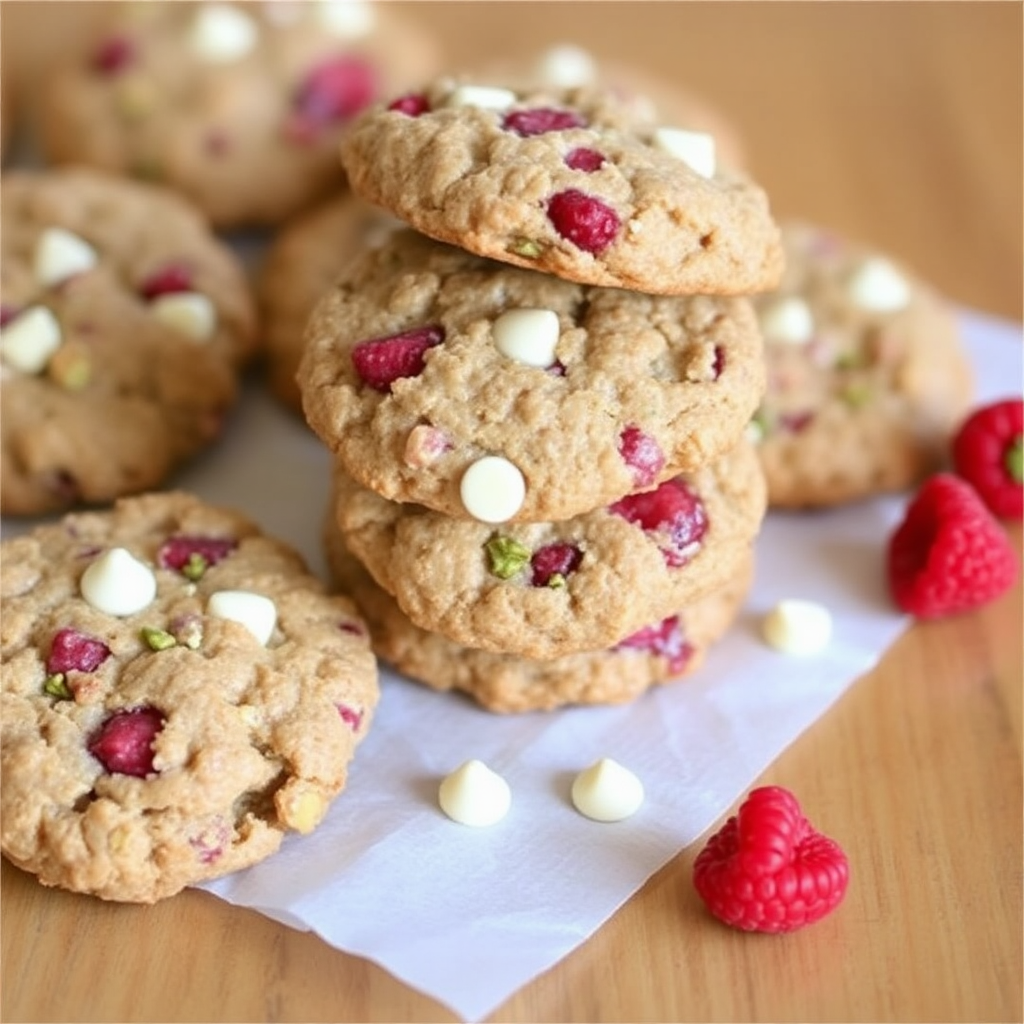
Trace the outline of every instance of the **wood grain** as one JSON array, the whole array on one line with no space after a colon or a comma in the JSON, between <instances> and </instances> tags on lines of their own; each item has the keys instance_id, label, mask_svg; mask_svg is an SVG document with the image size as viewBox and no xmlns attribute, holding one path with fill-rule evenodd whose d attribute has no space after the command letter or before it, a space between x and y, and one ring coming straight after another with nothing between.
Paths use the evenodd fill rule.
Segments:
<instances>
[{"instance_id":1,"label":"wood grain","mask_svg":"<svg viewBox=\"0 0 1024 1024\"><path fill-rule=\"evenodd\" d=\"M1021 589L1013 592L977 614L914 628L764 774L762 781L791 787L850 854L854 881L841 910L813 928L781 939L743 935L710 923L698 904L688 877L695 849L680 853L589 941L498 1009L493 1021L740 1020L1021 1021L1022 891ZM865 4L493 3L411 4L409 12L448 41L452 68L568 39L679 82L715 101L744 134L756 177L767 187L778 215L807 217L898 254L958 302L1020 321L1022 308L1022 7L1017 4ZM2 1019L6 1021L100 1020L439 1021L454 1019L444 1008L400 984L374 965L201 893L189 892L151 908L112 905L40 887L31 877L3 863ZM28 83L95 12L93 5L3 4L4 63ZM35 27L30 46L20 32L25 23Z\"/></svg>"}]
</instances>

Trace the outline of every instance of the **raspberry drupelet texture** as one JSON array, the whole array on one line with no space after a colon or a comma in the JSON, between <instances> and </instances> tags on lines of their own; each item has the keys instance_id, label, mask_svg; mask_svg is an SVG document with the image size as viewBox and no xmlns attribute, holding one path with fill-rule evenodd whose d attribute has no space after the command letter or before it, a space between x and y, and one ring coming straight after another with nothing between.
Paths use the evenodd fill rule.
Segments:
<instances>
[{"instance_id":1,"label":"raspberry drupelet texture","mask_svg":"<svg viewBox=\"0 0 1024 1024\"><path fill-rule=\"evenodd\" d=\"M362 381L376 390L387 393L396 379L418 376L424 368L424 355L428 349L444 341L445 330L435 324L388 337L363 341L353 348L351 355L355 370Z\"/></svg>"}]
</instances>

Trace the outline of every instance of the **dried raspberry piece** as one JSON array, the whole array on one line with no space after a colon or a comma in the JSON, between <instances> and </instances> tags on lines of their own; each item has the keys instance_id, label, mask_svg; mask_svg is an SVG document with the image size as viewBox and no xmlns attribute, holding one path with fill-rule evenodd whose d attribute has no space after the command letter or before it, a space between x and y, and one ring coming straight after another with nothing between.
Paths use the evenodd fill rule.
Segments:
<instances>
[{"instance_id":1,"label":"dried raspberry piece","mask_svg":"<svg viewBox=\"0 0 1024 1024\"><path fill-rule=\"evenodd\" d=\"M107 719L89 742L88 751L97 758L108 772L143 777L152 773L154 756L152 748L153 741L163 727L165 719L160 711L150 706L116 712Z\"/></svg>"},{"instance_id":2,"label":"dried raspberry piece","mask_svg":"<svg viewBox=\"0 0 1024 1024\"><path fill-rule=\"evenodd\" d=\"M531 583L534 587L557 586L564 586L566 577L578 568L583 556L581 550L574 545L558 542L538 548L533 554L530 560L532 570Z\"/></svg>"},{"instance_id":3,"label":"dried raspberry piece","mask_svg":"<svg viewBox=\"0 0 1024 1024\"><path fill-rule=\"evenodd\" d=\"M1024 400L1015 398L997 401L975 410L962 424L953 440L952 457L956 473L970 483L992 513L999 518L1016 519L1024 518Z\"/></svg>"},{"instance_id":4,"label":"dried raspberry piece","mask_svg":"<svg viewBox=\"0 0 1024 1024\"><path fill-rule=\"evenodd\" d=\"M314 128L322 128L352 116L370 103L377 92L375 70L369 62L356 56L348 55L335 57L311 69L297 90L294 102L295 113L302 122Z\"/></svg>"},{"instance_id":5,"label":"dried raspberry piece","mask_svg":"<svg viewBox=\"0 0 1024 1024\"><path fill-rule=\"evenodd\" d=\"M678 615L674 615L666 618L657 624L647 626L619 642L612 650L633 649L647 651L667 659L670 672L681 672L693 655L694 649L685 638Z\"/></svg>"},{"instance_id":6,"label":"dried raspberry piece","mask_svg":"<svg viewBox=\"0 0 1024 1024\"><path fill-rule=\"evenodd\" d=\"M714 356L712 370L712 380L718 380L726 365L726 358L724 349L720 346L715 346L714 351Z\"/></svg>"},{"instance_id":7,"label":"dried raspberry piece","mask_svg":"<svg viewBox=\"0 0 1024 1024\"><path fill-rule=\"evenodd\" d=\"M599 151L585 147L577 147L565 155L564 162L570 169L583 171L589 173L595 172L603 166L605 158Z\"/></svg>"},{"instance_id":8,"label":"dried raspberry piece","mask_svg":"<svg viewBox=\"0 0 1024 1024\"><path fill-rule=\"evenodd\" d=\"M613 242L621 226L620 219L613 209L598 199L573 188L553 195L548 202L547 209L548 217L558 234L583 250L595 254L602 252Z\"/></svg>"},{"instance_id":9,"label":"dried raspberry piece","mask_svg":"<svg viewBox=\"0 0 1024 1024\"><path fill-rule=\"evenodd\" d=\"M400 112L412 117L417 117L430 110L429 100L423 93L408 93L398 98L388 105L387 109Z\"/></svg>"},{"instance_id":10,"label":"dried raspberry piece","mask_svg":"<svg viewBox=\"0 0 1024 1024\"><path fill-rule=\"evenodd\" d=\"M1004 531L969 483L951 474L936 474L925 482L906 510L904 519L889 539L887 562L889 586L896 604L903 610L919 618L934 618L966 611L984 605L1010 588L1016 580L1019 568L1015 553Z\"/></svg>"},{"instance_id":11,"label":"dried raspberry piece","mask_svg":"<svg viewBox=\"0 0 1024 1024\"><path fill-rule=\"evenodd\" d=\"M51 643L51 651L46 663L47 674L65 673L72 670L89 673L95 671L111 654L109 647L100 639L68 627L60 630L55 634Z\"/></svg>"},{"instance_id":12,"label":"dried raspberry piece","mask_svg":"<svg viewBox=\"0 0 1024 1024\"><path fill-rule=\"evenodd\" d=\"M355 731L359 729L364 716L364 712L341 703L335 705L342 720Z\"/></svg>"},{"instance_id":13,"label":"dried raspberry piece","mask_svg":"<svg viewBox=\"0 0 1024 1024\"><path fill-rule=\"evenodd\" d=\"M578 112L553 108L535 108L531 109L512 111L506 114L502 123L502 127L521 136L526 137L578 127L585 127L587 122Z\"/></svg>"},{"instance_id":14,"label":"dried raspberry piece","mask_svg":"<svg viewBox=\"0 0 1024 1024\"><path fill-rule=\"evenodd\" d=\"M0 328L4 327L18 316L22 310L21 308L12 304L2 303L0 306Z\"/></svg>"},{"instance_id":15,"label":"dried raspberry piece","mask_svg":"<svg viewBox=\"0 0 1024 1024\"><path fill-rule=\"evenodd\" d=\"M656 441L637 426L631 424L624 428L620 435L618 450L623 459L633 472L634 483L638 487L643 487L654 483L665 464L665 456Z\"/></svg>"},{"instance_id":16,"label":"dried raspberry piece","mask_svg":"<svg viewBox=\"0 0 1024 1024\"><path fill-rule=\"evenodd\" d=\"M238 540L233 538L221 538L192 535L173 535L165 540L157 552L157 563L159 567L178 570L191 579L198 579L207 568L218 563L237 548Z\"/></svg>"},{"instance_id":17,"label":"dried raspberry piece","mask_svg":"<svg viewBox=\"0 0 1024 1024\"><path fill-rule=\"evenodd\" d=\"M134 61L136 51L133 41L124 36L113 36L102 41L93 55L91 64L94 70L103 74L114 75L124 70L128 65Z\"/></svg>"},{"instance_id":18,"label":"dried raspberry piece","mask_svg":"<svg viewBox=\"0 0 1024 1024\"><path fill-rule=\"evenodd\" d=\"M735 816L730 817L720 831L711 837L694 862L693 877L696 890L712 914L725 923L742 930L775 933L789 932L821 919L841 903L849 882L848 858L836 842L816 831L803 815L794 794L780 787L762 787L752 790Z\"/></svg>"},{"instance_id":19,"label":"dried raspberry piece","mask_svg":"<svg viewBox=\"0 0 1024 1024\"><path fill-rule=\"evenodd\" d=\"M155 271L146 277L139 286L139 293L145 300L150 301L162 295L193 291L193 278L191 269L183 263L171 263Z\"/></svg>"},{"instance_id":20,"label":"dried raspberry piece","mask_svg":"<svg viewBox=\"0 0 1024 1024\"><path fill-rule=\"evenodd\" d=\"M610 511L639 526L647 532L659 535L661 550L668 566L677 567L684 565L696 552L708 528L707 513L700 499L683 480L676 478L663 483L655 490L628 495L608 507Z\"/></svg>"},{"instance_id":21,"label":"dried raspberry piece","mask_svg":"<svg viewBox=\"0 0 1024 1024\"><path fill-rule=\"evenodd\" d=\"M419 376L425 366L424 355L428 349L444 341L445 329L439 325L430 325L387 337L360 342L352 349L352 359L355 370L362 381L378 391L389 392L394 381L400 378Z\"/></svg>"}]
</instances>

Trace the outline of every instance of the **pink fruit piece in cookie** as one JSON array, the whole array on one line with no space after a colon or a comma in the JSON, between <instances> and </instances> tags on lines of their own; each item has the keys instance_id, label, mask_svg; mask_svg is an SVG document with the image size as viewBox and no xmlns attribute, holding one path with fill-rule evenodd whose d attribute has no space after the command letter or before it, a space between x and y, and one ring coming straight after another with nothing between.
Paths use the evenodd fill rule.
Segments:
<instances>
[{"instance_id":1,"label":"pink fruit piece in cookie","mask_svg":"<svg viewBox=\"0 0 1024 1024\"><path fill-rule=\"evenodd\" d=\"M725 350L720 346L715 346L712 372L714 380L718 380L724 370L726 363Z\"/></svg>"},{"instance_id":2,"label":"pink fruit piece in cookie","mask_svg":"<svg viewBox=\"0 0 1024 1024\"><path fill-rule=\"evenodd\" d=\"M163 542L157 554L157 563L160 567L174 569L193 579L198 578L207 568L220 562L237 547L238 541L233 538L222 538L193 535L173 535Z\"/></svg>"},{"instance_id":3,"label":"pink fruit piece in cookie","mask_svg":"<svg viewBox=\"0 0 1024 1024\"><path fill-rule=\"evenodd\" d=\"M676 478L662 483L656 490L628 495L608 507L610 511L637 525L647 532L657 536L666 564L671 567L680 567L690 560L699 548L708 526L706 510L700 499L683 480Z\"/></svg>"},{"instance_id":4,"label":"pink fruit piece in cookie","mask_svg":"<svg viewBox=\"0 0 1024 1024\"><path fill-rule=\"evenodd\" d=\"M0 328L5 326L17 317L21 311L21 308L12 304L4 303L0 305Z\"/></svg>"},{"instance_id":5,"label":"pink fruit piece in cookie","mask_svg":"<svg viewBox=\"0 0 1024 1024\"><path fill-rule=\"evenodd\" d=\"M409 93L398 98L389 104L387 109L399 112L411 117L417 117L430 110L429 102L426 96L420 93Z\"/></svg>"},{"instance_id":6,"label":"pink fruit piece in cookie","mask_svg":"<svg viewBox=\"0 0 1024 1024\"><path fill-rule=\"evenodd\" d=\"M674 673L682 670L694 653L694 649L684 637L678 616L670 616L658 624L645 627L619 642L613 650L630 649L646 651L665 658L668 662L669 670Z\"/></svg>"},{"instance_id":7,"label":"pink fruit piece in cookie","mask_svg":"<svg viewBox=\"0 0 1024 1024\"><path fill-rule=\"evenodd\" d=\"M193 279L191 269L182 263L171 263L158 269L146 277L139 286L139 293L145 300L150 301L162 295L193 291Z\"/></svg>"},{"instance_id":8,"label":"pink fruit piece in cookie","mask_svg":"<svg viewBox=\"0 0 1024 1024\"><path fill-rule=\"evenodd\" d=\"M445 337L444 328L438 325L431 325L391 336L359 342L352 350L352 359L355 370L362 381L376 390L389 393L392 385L397 379L417 376L424 370L424 355L428 349L442 342Z\"/></svg>"},{"instance_id":9,"label":"pink fruit piece in cookie","mask_svg":"<svg viewBox=\"0 0 1024 1024\"><path fill-rule=\"evenodd\" d=\"M116 712L107 719L89 742L87 750L111 773L143 777L152 774L154 757L152 746L154 740L164 726L165 718L157 708L147 706Z\"/></svg>"},{"instance_id":10,"label":"pink fruit piece in cookie","mask_svg":"<svg viewBox=\"0 0 1024 1024\"><path fill-rule=\"evenodd\" d=\"M295 114L301 122L312 127L323 127L350 117L369 104L377 92L375 70L366 60L353 56L338 56L312 68L299 87L295 99Z\"/></svg>"},{"instance_id":11,"label":"pink fruit piece in cookie","mask_svg":"<svg viewBox=\"0 0 1024 1024\"><path fill-rule=\"evenodd\" d=\"M618 451L632 471L636 487L648 486L653 483L665 465L665 457L660 447L652 437L644 432L637 426L631 424L624 428L620 435Z\"/></svg>"},{"instance_id":12,"label":"pink fruit piece in cookie","mask_svg":"<svg viewBox=\"0 0 1024 1024\"><path fill-rule=\"evenodd\" d=\"M362 723L363 715L363 711L356 709L344 704L335 704L335 706L341 718L353 731L357 731Z\"/></svg>"},{"instance_id":13,"label":"pink fruit piece in cookie","mask_svg":"<svg viewBox=\"0 0 1024 1024\"><path fill-rule=\"evenodd\" d=\"M111 652L108 646L101 640L72 628L63 628L54 635L51 645L51 651L46 663L46 671L51 674L64 673L70 671L93 672L109 657Z\"/></svg>"},{"instance_id":14,"label":"pink fruit piece in cookie","mask_svg":"<svg viewBox=\"0 0 1024 1024\"><path fill-rule=\"evenodd\" d=\"M503 119L502 127L521 136L526 137L578 127L585 127L586 121L580 114L574 111L551 108L534 108L509 112Z\"/></svg>"},{"instance_id":15,"label":"pink fruit piece in cookie","mask_svg":"<svg viewBox=\"0 0 1024 1024\"><path fill-rule=\"evenodd\" d=\"M541 547L534 552L530 560L532 569L531 584L536 587L555 586L564 585L566 577L576 570L582 560L582 553L578 547L567 543L559 542Z\"/></svg>"},{"instance_id":16,"label":"pink fruit piece in cookie","mask_svg":"<svg viewBox=\"0 0 1024 1024\"><path fill-rule=\"evenodd\" d=\"M135 59L135 46L131 40L123 36L112 36L102 41L97 48L92 57L92 67L98 72L109 75L116 74L123 70Z\"/></svg>"},{"instance_id":17,"label":"pink fruit piece in cookie","mask_svg":"<svg viewBox=\"0 0 1024 1024\"><path fill-rule=\"evenodd\" d=\"M547 210L548 217L558 234L582 250L595 254L602 252L613 242L621 226L620 219L613 209L599 199L575 189L568 189L552 196L548 201Z\"/></svg>"},{"instance_id":18,"label":"pink fruit piece in cookie","mask_svg":"<svg viewBox=\"0 0 1024 1024\"><path fill-rule=\"evenodd\" d=\"M568 168L589 173L599 170L605 164L605 158L599 151L586 147L577 147L565 155L564 162Z\"/></svg>"}]
</instances>

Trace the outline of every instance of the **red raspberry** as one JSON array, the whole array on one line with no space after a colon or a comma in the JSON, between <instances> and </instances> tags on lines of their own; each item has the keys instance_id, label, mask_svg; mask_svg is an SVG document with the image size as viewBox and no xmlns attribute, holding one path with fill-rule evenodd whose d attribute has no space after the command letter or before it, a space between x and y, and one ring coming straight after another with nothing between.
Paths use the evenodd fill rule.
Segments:
<instances>
[{"instance_id":1,"label":"red raspberry","mask_svg":"<svg viewBox=\"0 0 1024 1024\"><path fill-rule=\"evenodd\" d=\"M695 553L708 527L706 511L699 497L679 478L663 482L656 490L628 495L608 507L610 511L639 526L647 532L659 535L661 549L666 562L671 567L683 566Z\"/></svg>"},{"instance_id":2,"label":"red raspberry","mask_svg":"<svg viewBox=\"0 0 1024 1024\"><path fill-rule=\"evenodd\" d=\"M589 173L596 171L602 167L605 161L604 156L596 150L584 147L579 147L570 151L564 158L565 164L571 169L583 171Z\"/></svg>"},{"instance_id":3,"label":"red raspberry","mask_svg":"<svg viewBox=\"0 0 1024 1024\"><path fill-rule=\"evenodd\" d=\"M569 189L554 195L549 199L547 209L548 217L558 233L582 250L595 254L602 252L613 242L620 228L620 219L613 209L598 199L575 189Z\"/></svg>"},{"instance_id":4,"label":"red raspberry","mask_svg":"<svg viewBox=\"0 0 1024 1024\"><path fill-rule=\"evenodd\" d=\"M712 836L696 858L693 870L694 886L712 914L723 922L741 930L780 933L796 930L827 915L842 901L848 885L849 869L846 855L835 841L817 832L804 817L794 795L781 787L763 787L752 790L736 815L729 818L721 830Z\"/></svg>"},{"instance_id":5,"label":"red raspberry","mask_svg":"<svg viewBox=\"0 0 1024 1024\"><path fill-rule=\"evenodd\" d=\"M394 381L401 378L418 376L425 367L424 353L430 348L442 342L445 337L444 327L432 325L387 337L360 342L352 350L352 359L355 370L362 381L378 391L389 392Z\"/></svg>"},{"instance_id":6,"label":"red raspberry","mask_svg":"<svg viewBox=\"0 0 1024 1024\"><path fill-rule=\"evenodd\" d=\"M583 557L580 549L573 545L565 543L555 543L536 549L531 558L532 571L531 584L536 587L549 586L553 576L566 577L577 569Z\"/></svg>"},{"instance_id":7,"label":"red raspberry","mask_svg":"<svg viewBox=\"0 0 1024 1024\"><path fill-rule=\"evenodd\" d=\"M629 425L621 432L618 450L623 459L632 470L635 486L643 487L654 483L665 464L665 457L657 442L635 425Z\"/></svg>"},{"instance_id":8,"label":"red raspberry","mask_svg":"<svg viewBox=\"0 0 1024 1024\"><path fill-rule=\"evenodd\" d=\"M314 126L325 126L333 122L349 118L369 104L376 94L376 77L374 69L366 60L352 56L340 56L325 62L313 68L300 85L295 98L295 108L301 119Z\"/></svg>"},{"instance_id":9,"label":"red raspberry","mask_svg":"<svg viewBox=\"0 0 1024 1024\"><path fill-rule=\"evenodd\" d=\"M658 624L647 626L619 642L613 650L632 649L647 651L667 659L670 672L675 673L681 672L694 653L694 649L685 639L678 616L670 616Z\"/></svg>"},{"instance_id":10,"label":"red raspberry","mask_svg":"<svg viewBox=\"0 0 1024 1024\"><path fill-rule=\"evenodd\" d=\"M192 535L173 535L164 541L157 553L157 564L163 568L194 571L200 565L204 569L220 562L237 547L238 541L233 538L221 538Z\"/></svg>"},{"instance_id":11,"label":"red raspberry","mask_svg":"<svg viewBox=\"0 0 1024 1024\"><path fill-rule=\"evenodd\" d=\"M154 756L152 748L153 741L163 727L165 720L163 714L155 708L149 706L116 712L108 718L88 744L88 751L100 761L108 772L143 777L152 773Z\"/></svg>"},{"instance_id":12,"label":"red raspberry","mask_svg":"<svg viewBox=\"0 0 1024 1024\"><path fill-rule=\"evenodd\" d=\"M430 109L429 101L426 96L420 93L410 93L400 97L389 104L387 109L400 112L412 117L417 117L429 111Z\"/></svg>"},{"instance_id":13,"label":"red raspberry","mask_svg":"<svg viewBox=\"0 0 1024 1024\"><path fill-rule=\"evenodd\" d=\"M94 671L109 657L111 652L108 646L100 639L80 632L72 628L63 628L54 635L51 645L51 651L46 663L46 671L50 674L65 673L72 670L89 673Z\"/></svg>"},{"instance_id":14,"label":"red raspberry","mask_svg":"<svg viewBox=\"0 0 1024 1024\"><path fill-rule=\"evenodd\" d=\"M1016 579L1018 571L1017 559L1005 533L970 484L950 474L936 474L925 482L906 510L905 517L889 540L887 566L890 589L897 606L918 618L934 618L965 611L981 606L1009 589Z\"/></svg>"},{"instance_id":15,"label":"red raspberry","mask_svg":"<svg viewBox=\"0 0 1024 1024\"><path fill-rule=\"evenodd\" d=\"M1024 519L1024 399L1006 399L989 404L974 411L961 426L953 441L952 454L955 471L971 484L992 513L999 518Z\"/></svg>"},{"instance_id":16,"label":"red raspberry","mask_svg":"<svg viewBox=\"0 0 1024 1024\"><path fill-rule=\"evenodd\" d=\"M364 712L361 710L354 709L347 705L339 703L335 705L340 717L353 731L357 731L362 723Z\"/></svg>"},{"instance_id":17,"label":"red raspberry","mask_svg":"<svg viewBox=\"0 0 1024 1024\"><path fill-rule=\"evenodd\" d=\"M725 367L726 363L725 350L720 346L715 346L714 350L713 373L713 379L718 380Z\"/></svg>"},{"instance_id":18,"label":"red raspberry","mask_svg":"<svg viewBox=\"0 0 1024 1024\"><path fill-rule=\"evenodd\" d=\"M112 75L121 72L135 59L135 46L130 39L120 36L113 36L101 42L92 58L92 66L94 70L103 74Z\"/></svg>"},{"instance_id":19,"label":"red raspberry","mask_svg":"<svg viewBox=\"0 0 1024 1024\"><path fill-rule=\"evenodd\" d=\"M186 292L193 290L193 279L191 269L182 263L171 263L157 270L145 278L139 286L139 292L145 300L150 301L162 295L175 293Z\"/></svg>"},{"instance_id":20,"label":"red raspberry","mask_svg":"<svg viewBox=\"0 0 1024 1024\"><path fill-rule=\"evenodd\" d=\"M521 136L526 137L578 127L585 127L586 120L577 112L552 108L535 108L531 109L511 111L504 116L502 127Z\"/></svg>"}]
</instances>

